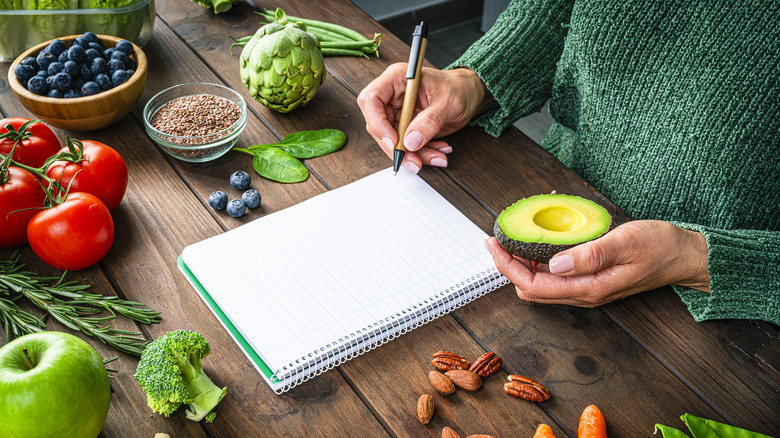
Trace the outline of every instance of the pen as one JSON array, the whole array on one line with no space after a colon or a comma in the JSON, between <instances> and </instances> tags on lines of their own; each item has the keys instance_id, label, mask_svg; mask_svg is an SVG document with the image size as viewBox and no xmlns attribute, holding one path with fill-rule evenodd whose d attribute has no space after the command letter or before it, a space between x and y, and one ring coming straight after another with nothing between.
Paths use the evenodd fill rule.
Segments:
<instances>
[{"instance_id":1,"label":"pen","mask_svg":"<svg viewBox=\"0 0 780 438\"><path fill-rule=\"evenodd\" d=\"M400 167L406 150L403 144L403 136L411 121L413 115L416 99L427 42L428 26L427 22L422 21L414 30L407 72L406 76L407 80L407 84L400 116L398 128L398 141L394 148L393 161L393 169L396 175Z\"/></svg>"}]
</instances>

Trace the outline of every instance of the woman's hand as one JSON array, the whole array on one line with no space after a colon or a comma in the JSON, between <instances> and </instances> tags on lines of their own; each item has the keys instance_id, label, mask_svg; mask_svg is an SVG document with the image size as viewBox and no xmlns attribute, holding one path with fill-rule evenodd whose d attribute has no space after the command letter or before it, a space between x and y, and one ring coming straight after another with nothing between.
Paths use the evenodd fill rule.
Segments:
<instances>
[{"instance_id":1,"label":"woman's hand","mask_svg":"<svg viewBox=\"0 0 780 438\"><path fill-rule=\"evenodd\" d=\"M629 222L619 226L602 237L556 254L547 265L539 265L539 271L533 272L530 261L516 258L501 248L493 236L486 241L498 270L514 283L518 296L523 300L543 303L572 305L582 307L594 307L644 291L671 284L684 285L709 293L708 254L707 244L703 234L683 229L664 221L643 220Z\"/></svg>"},{"instance_id":2,"label":"woman's hand","mask_svg":"<svg viewBox=\"0 0 780 438\"><path fill-rule=\"evenodd\" d=\"M402 164L416 174L423 164L446 168L447 160L446 154L452 151L450 145L441 141L429 142L434 138L450 134L464 127L472 117L485 110L492 101L489 97L485 85L475 72L467 69L457 69L446 71L428 68L423 68L416 100L415 114L404 136L404 145L407 150ZM394 148L398 138L397 128L406 88L407 63L398 63L392 65L360 93L357 100L367 124L367 130L388 156L392 158Z\"/></svg>"}]
</instances>

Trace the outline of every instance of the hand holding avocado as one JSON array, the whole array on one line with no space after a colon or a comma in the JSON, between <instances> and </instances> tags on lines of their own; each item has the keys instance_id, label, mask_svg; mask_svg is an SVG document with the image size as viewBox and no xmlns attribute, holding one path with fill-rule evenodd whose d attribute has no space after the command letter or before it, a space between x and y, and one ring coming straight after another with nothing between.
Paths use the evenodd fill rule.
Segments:
<instances>
[{"instance_id":1,"label":"hand holding avocado","mask_svg":"<svg viewBox=\"0 0 780 438\"><path fill-rule=\"evenodd\" d=\"M644 291L671 284L683 285L709 292L709 277L707 269L707 244L702 234L680 228L668 222L651 220L626 222L599 238L560 252L550 259L549 265L539 265L539 272L533 272L531 261L514 257L500 246L495 238L489 238L486 242L498 269L515 284L518 296L524 300L542 303L571 305L583 307L594 307Z\"/></svg>"}]
</instances>

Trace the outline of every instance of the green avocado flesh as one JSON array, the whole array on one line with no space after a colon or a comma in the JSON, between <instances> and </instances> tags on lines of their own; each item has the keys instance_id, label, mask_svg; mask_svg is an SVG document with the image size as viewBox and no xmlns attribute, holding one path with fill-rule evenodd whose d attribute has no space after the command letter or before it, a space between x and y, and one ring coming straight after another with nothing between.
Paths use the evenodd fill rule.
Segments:
<instances>
[{"instance_id":1,"label":"green avocado flesh","mask_svg":"<svg viewBox=\"0 0 780 438\"><path fill-rule=\"evenodd\" d=\"M515 256L541 263L547 263L554 254L577 245L597 238L609 231L611 224L611 216L603 207L589 200L575 196L560 194L549 194L528 197L515 202L500 213L494 227L494 233L501 247Z\"/></svg>"}]
</instances>

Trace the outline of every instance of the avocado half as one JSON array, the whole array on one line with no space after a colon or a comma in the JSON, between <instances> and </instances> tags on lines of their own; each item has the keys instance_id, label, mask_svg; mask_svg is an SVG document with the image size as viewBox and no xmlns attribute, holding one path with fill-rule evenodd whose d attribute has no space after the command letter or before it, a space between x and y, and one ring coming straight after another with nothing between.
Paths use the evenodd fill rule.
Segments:
<instances>
[{"instance_id":1,"label":"avocado half","mask_svg":"<svg viewBox=\"0 0 780 438\"><path fill-rule=\"evenodd\" d=\"M519 200L502 211L497 218L494 227L494 233L500 246L515 256L541 263L547 263L554 254L577 245L597 238L608 232L611 226L611 217L606 209L592 201L580 197L561 194L546 194L533 196Z\"/></svg>"}]
</instances>

